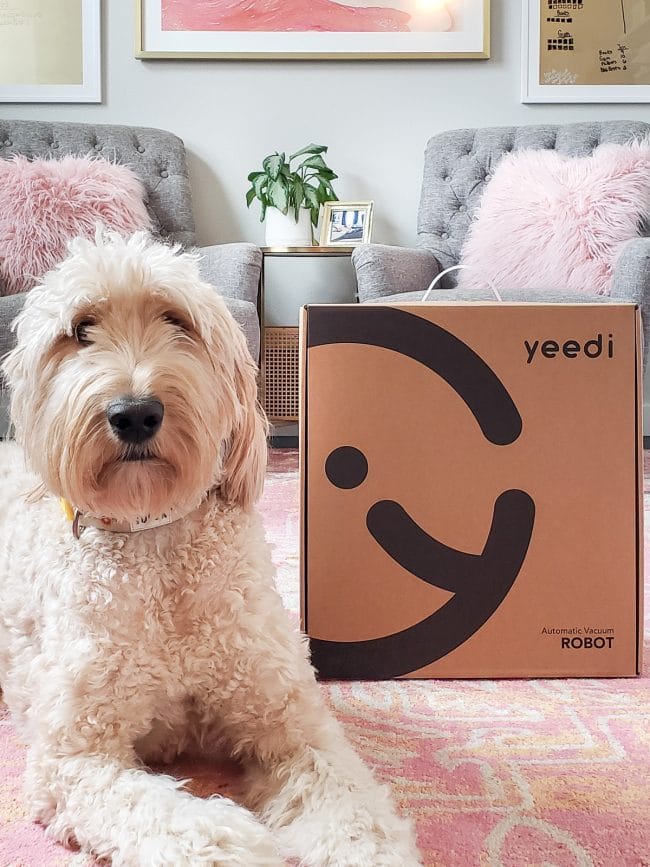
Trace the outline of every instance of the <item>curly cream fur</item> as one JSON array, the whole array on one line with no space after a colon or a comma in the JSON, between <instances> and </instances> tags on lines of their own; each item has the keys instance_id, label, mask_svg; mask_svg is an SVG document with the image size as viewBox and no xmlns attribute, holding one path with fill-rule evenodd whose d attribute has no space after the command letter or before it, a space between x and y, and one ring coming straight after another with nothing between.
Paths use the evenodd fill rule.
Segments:
<instances>
[{"instance_id":1,"label":"curly cream fur","mask_svg":"<svg viewBox=\"0 0 650 867\"><path fill-rule=\"evenodd\" d=\"M113 235L99 235L95 242L74 241L68 258L31 293L17 324L18 343L3 367L12 387L12 417L30 469L22 471L10 446L0 469L3 495L0 517L0 674L5 699L29 746L26 790L33 813L57 840L72 841L117 865L219 865L223 867L264 867L294 856L315 867L410 867L420 863L408 824L396 815L388 797L346 742L338 724L326 710L309 663L305 641L291 629L274 586L271 559L253 505L263 482L266 427L256 402L255 372L239 329L212 288L200 282L195 259L136 235L128 243ZM231 754L250 767L247 807L224 798L196 799L171 777L149 773L142 762L171 760L179 751ZM157 395L166 408L163 423L153 442L151 461L123 461L124 449L105 420L108 400L123 395ZM176 506L193 509L183 520L143 532L124 534L89 528L76 541L55 500L60 495L88 513L126 519ZM75 340L75 326L87 322L84 343Z\"/></svg>"}]
</instances>

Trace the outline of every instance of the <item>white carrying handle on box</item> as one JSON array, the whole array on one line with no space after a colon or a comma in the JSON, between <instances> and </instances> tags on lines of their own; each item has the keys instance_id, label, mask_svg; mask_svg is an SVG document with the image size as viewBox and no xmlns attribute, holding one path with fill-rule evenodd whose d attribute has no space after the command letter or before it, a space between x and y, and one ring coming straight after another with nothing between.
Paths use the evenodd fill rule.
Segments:
<instances>
[{"instance_id":1,"label":"white carrying handle on box","mask_svg":"<svg viewBox=\"0 0 650 867\"><path fill-rule=\"evenodd\" d=\"M461 264L451 266L440 272L436 276L429 285L422 298L421 303L426 302L436 283L445 275L456 270L471 269L472 266ZM503 300L499 292L491 280L484 278L489 287L499 302Z\"/></svg>"}]
</instances>

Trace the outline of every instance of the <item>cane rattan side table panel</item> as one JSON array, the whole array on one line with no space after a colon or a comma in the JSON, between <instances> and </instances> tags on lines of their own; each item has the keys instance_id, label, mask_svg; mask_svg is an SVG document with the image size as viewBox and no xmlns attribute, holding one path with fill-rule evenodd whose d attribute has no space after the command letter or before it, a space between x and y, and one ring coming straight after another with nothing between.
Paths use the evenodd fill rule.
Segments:
<instances>
[{"instance_id":1,"label":"cane rattan side table panel","mask_svg":"<svg viewBox=\"0 0 650 867\"><path fill-rule=\"evenodd\" d=\"M298 418L299 410L299 328L291 326L285 327L265 327L264 356L265 384L264 401L266 414L274 420L292 422Z\"/></svg>"}]
</instances>

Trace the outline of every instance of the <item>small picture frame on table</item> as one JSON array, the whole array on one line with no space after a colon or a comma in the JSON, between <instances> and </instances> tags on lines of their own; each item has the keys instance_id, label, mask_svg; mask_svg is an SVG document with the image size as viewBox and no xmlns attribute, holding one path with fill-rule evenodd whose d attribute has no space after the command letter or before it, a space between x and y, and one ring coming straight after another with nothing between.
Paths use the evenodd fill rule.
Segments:
<instances>
[{"instance_id":1,"label":"small picture frame on table","mask_svg":"<svg viewBox=\"0 0 650 867\"><path fill-rule=\"evenodd\" d=\"M355 246L370 242L372 228L373 201L355 202L332 201L324 203L321 227L320 246L326 247L337 246Z\"/></svg>"}]
</instances>

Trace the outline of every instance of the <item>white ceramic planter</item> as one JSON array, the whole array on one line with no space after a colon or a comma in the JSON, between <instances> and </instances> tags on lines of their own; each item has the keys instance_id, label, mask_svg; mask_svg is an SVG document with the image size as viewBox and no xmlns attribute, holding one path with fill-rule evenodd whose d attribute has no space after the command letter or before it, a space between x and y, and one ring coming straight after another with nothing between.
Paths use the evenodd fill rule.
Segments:
<instances>
[{"instance_id":1,"label":"white ceramic planter","mask_svg":"<svg viewBox=\"0 0 650 867\"><path fill-rule=\"evenodd\" d=\"M294 218L294 213L291 209L286 215L274 207L269 207L266 212L265 221L265 246L311 246L313 242L310 213L307 209L300 209L298 223Z\"/></svg>"}]
</instances>

